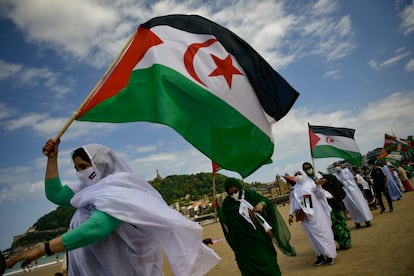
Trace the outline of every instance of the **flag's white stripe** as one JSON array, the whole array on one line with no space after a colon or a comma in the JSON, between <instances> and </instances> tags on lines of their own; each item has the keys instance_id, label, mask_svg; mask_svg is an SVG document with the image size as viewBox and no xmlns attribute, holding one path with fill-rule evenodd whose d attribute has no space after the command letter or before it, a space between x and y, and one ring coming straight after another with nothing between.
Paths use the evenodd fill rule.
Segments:
<instances>
[{"instance_id":1,"label":"flag's white stripe","mask_svg":"<svg viewBox=\"0 0 414 276\"><path fill-rule=\"evenodd\" d=\"M327 136L319 133L315 133L320 139L316 145L315 146L327 145L335 147L342 150L356 152L360 152L355 140L351 138L342 136Z\"/></svg>"},{"instance_id":2,"label":"flag's white stripe","mask_svg":"<svg viewBox=\"0 0 414 276\"><path fill-rule=\"evenodd\" d=\"M206 85L207 87L195 82L205 89L220 98L241 113L265 133L273 141L273 136L271 130L271 123L273 119L267 116L259 102L255 93L242 68L232 55L233 65L245 75L232 75L232 86L230 90L223 76L208 77L208 75L217 67L210 55L212 53L223 60L229 54L218 41L209 47L205 48L200 48L194 58L194 66L196 73L199 77ZM194 80L185 68L183 60L184 54L189 45L196 43L202 43L215 37L211 35L198 35L189 33L167 26L157 26L151 29L154 33L164 41L164 43L151 48L136 66L135 69L149 68L155 62L169 67L179 72L190 80ZM199 64L203 64L203 66L196 66Z\"/></svg>"}]
</instances>

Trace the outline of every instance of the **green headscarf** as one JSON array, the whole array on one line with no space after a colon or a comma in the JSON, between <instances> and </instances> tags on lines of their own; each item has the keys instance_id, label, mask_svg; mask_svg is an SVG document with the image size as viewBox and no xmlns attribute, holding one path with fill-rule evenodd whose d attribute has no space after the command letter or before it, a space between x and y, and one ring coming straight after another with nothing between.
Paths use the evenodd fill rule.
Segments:
<instances>
[{"instance_id":1,"label":"green headscarf","mask_svg":"<svg viewBox=\"0 0 414 276\"><path fill-rule=\"evenodd\" d=\"M224 186L226 193L231 187L235 187L239 189L240 191L242 188L241 184L239 180L235 178L227 178L225 181Z\"/></svg>"}]
</instances>

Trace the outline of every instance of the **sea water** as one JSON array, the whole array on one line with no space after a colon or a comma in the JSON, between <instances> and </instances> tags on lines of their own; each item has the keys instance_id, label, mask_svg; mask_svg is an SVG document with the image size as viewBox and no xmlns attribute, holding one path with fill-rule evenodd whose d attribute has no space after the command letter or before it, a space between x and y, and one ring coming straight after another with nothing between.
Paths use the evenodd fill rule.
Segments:
<instances>
[{"instance_id":1,"label":"sea water","mask_svg":"<svg viewBox=\"0 0 414 276\"><path fill-rule=\"evenodd\" d=\"M64 253L59 253L49 256L43 256L36 260L37 261L32 261L30 267L26 268L26 271L32 271L37 269L37 268L55 264L58 262L62 262L63 261ZM5 276L7 275L11 275L23 272L23 270L21 267L22 261L21 261L17 263L11 268L6 269L3 275Z\"/></svg>"}]
</instances>

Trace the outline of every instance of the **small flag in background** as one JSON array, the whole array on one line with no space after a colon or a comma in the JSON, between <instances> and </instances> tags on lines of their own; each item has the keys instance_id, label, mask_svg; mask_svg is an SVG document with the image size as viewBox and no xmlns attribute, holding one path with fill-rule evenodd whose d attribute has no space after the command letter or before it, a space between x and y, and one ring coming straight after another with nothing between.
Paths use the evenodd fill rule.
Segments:
<instances>
[{"instance_id":1,"label":"small flag in background","mask_svg":"<svg viewBox=\"0 0 414 276\"><path fill-rule=\"evenodd\" d=\"M379 160L383 159L384 158L388 155L387 151L383 148L382 148L376 159Z\"/></svg>"},{"instance_id":2,"label":"small flag in background","mask_svg":"<svg viewBox=\"0 0 414 276\"><path fill-rule=\"evenodd\" d=\"M359 166L361 166L362 156L354 138L355 130L347 128L338 128L326 126L317 126L308 124L309 130L309 134L311 154L313 158L317 158L338 157L343 158L353 164Z\"/></svg>"},{"instance_id":3,"label":"small flag in background","mask_svg":"<svg viewBox=\"0 0 414 276\"><path fill-rule=\"evenodd\" d=\"M252 47L235 34L210 20L194 15L170 15L151 19L139 27L134 38L112 71L77 116L78 121L111 122L116 123L125 122L146 121L168 125L174 129L189 142L222 168L238 172L243 177L250 175L264 164L271 163L274 147L271 123L284 117L290 109L299 95Z\"/></svg>"},{"instance_id":4,"label":"small flag in background","mask_svg":"<svg viewBox=\"0 0 414 276\"><path fill-rule=\"evenodd\" d=\"M384 150L388 151L403 152L413 152L414 150L414 146L413 146L411 141L387 134L385 134L384 147L383 145Z\"/></svg>"},{"instance_id":5,"label":"small flag in background","mask_svg":"<svg viewBox=\"0 0 414 276\"><path fill-rule=\"evenodd\" d=\"M217 171L221 169L219 165L213 161L212 162L212 175L215 175Z\"/></svg>"}]
</instances>

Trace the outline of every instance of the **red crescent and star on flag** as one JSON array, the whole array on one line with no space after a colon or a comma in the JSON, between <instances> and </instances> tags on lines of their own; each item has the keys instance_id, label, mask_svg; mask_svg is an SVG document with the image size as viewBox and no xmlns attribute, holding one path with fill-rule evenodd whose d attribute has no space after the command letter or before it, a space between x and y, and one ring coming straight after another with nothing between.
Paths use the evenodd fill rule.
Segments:
<instances>
[{"instance_id":1,"label":"red crescent and star on flag","mask_svg":"<svg viewBox=\"0 0 414 276\"><path fill-rule=\"evenodd\" d=\"M329 137L326 137L326 142L329 144L334 144L335 143L335 139L331 137L327 136Z\"/></svg>"},{"instance_id":2,"label":"red crescent and star on flag","mask_svg":"<svg viewBox=\"0 0 414 276\"><path fill-rule=\"evenodd\" d=\"M309 130L310 138L310 146L312 150L316 144L322 139L314 133L310 131ZM333 137L327 136L325 139L326 143L330 144L334 144L335 143L335 139Z\"/></svg>"},{"instance_id":3,"label":"red crescent and star on flag","mask_svg":"<svg viewBox=\"0 0 414 276\"><path fill-rule=\"evenodd\" d=\"M229 54L223 59L213 54L209 54L217 67L207 76L211 77L218 76L223 76L227 83L227 84L231 90L233 75L243 75L233 64L232 56ZM188 47L184 54L184 64L187 71L193 79L202 85L208 87L199 77L196 73L194 67L194 59L199 49L210 46L219 40L213 38L201 43L194 43L188 46Z\"/></svg>"}]
</instances>

